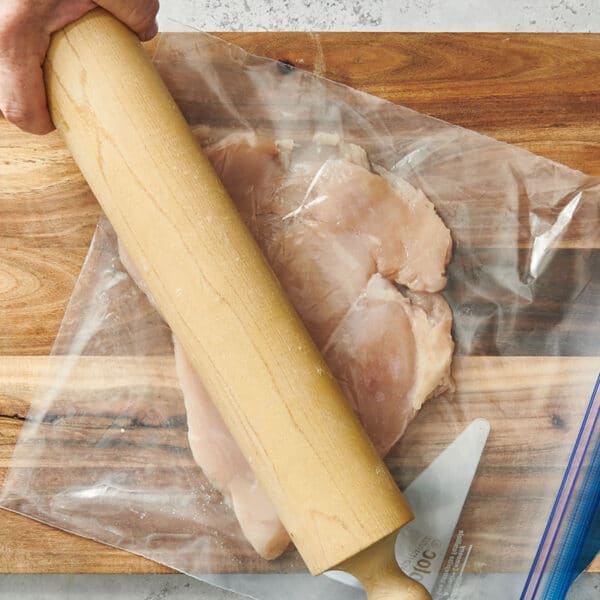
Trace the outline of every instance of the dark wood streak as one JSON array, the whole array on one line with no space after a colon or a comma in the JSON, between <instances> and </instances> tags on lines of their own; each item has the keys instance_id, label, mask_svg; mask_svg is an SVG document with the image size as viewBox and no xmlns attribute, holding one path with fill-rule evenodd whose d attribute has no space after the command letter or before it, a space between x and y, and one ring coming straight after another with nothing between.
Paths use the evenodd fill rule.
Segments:
<instances>
[{"instance_id":1,"label":"dark wood streak","mask_svg":"<svg viewBox=\"0 0 600 600\"><path fill-rule=\"evenodd\" d=\"M591 391L591 383L600 366L598 357L493 357L456 357L457 392L454 399L443 398L426 403L418 417L419 427L410 428L386 461L398 483L405 488L474 418L485 417L493 424L491 434L459 526L468 532L469 540L497 571L518 570L520 557L532 551L535 542L522 523L525 517L541 529L545 522L539 503L548 506L563 473L570 446L578 428L585 399ZM155 486L171 489L179 479L173 479L174 459L178 470L185 469L199 485L207 485L186 447L183 408L170 360L163 357L133 358L83 356L53 414L74 426L62 427L60 439L45 448L39 482L49 495L74 476L95 482L116 471L131 479L143 478L146 464L154 464ZM0 405L11 406L4 414L24 415L38 384L49 386L61 358L25 357L0 360ZM210 550L218 570L297 570L298 555L288 552L280 562L265 565L232 536L227 547ZM94 559L85 540L56 533L56 541L71 554L65 569L112 570L112 549L99 547ZM36 563L29 562L44 549L28 534L40 528L22 519L20 528L0 529L0 544L10 548L33 569L50 569L47 558ZM0 480L4 477L23 418L0 419ZM126 390L138 390L144 381L151 382L158 395L152 407L132 411ZM514 552L494 557L496 543L509 537L515 540ZM123 561L134 571L151 568L135 557L123 554ZM70 469L64 469L64 448L66 444L77 457ZM524 517L510 518L514 499L523 507ZM0 570L14 570L14 565L0 555ZM26 449L20 461L23 477L28 477ZM208 500L216 511L221 498L213 492ZM161 432L159 423L174 422L174 426ZM555 427L556 417L562 420L563 428ZM484 380L480 376L483 368L489 377ZM241 562L231 561L232 551ZM122 420L113 420L116 414L123 414ZM460 402L460 414L453 409ZM56 561L64 557L57 550Z\"/></svg>"}]
</instances>

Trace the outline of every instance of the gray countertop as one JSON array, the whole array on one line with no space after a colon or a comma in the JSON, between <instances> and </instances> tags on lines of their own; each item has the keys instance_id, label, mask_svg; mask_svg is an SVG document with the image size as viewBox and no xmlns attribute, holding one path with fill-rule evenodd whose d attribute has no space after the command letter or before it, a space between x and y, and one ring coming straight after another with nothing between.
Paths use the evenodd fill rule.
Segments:
<instances>
[{"instance_id":1,"label":"gray countertop","mask_svg":"<svg viewBox=\"0 0 600 600\"><path fill-rule=\"evenodd\" d=\"M371 0L365 3L352 0L324 0L320 2L308 0L161 0L160 26L164 30L183 30L186 26L208 31L227 30L258 31L262 30L419 31L597 31L600 23L600 12L595 0Z\"/></svg>"},{"instance_id":2,"label":"gray countertop","mask_svg":"<svg viewBox=\"0 0 600 600\"><path fill-rule=\"evenodd\" d=\"M193 29L212 31L227 30L259 31L264 30L473 31L600 31L600 11L596 0L503 0L373 0L366 2L351 0L325 0L321 2L306 0L162 0L159 21L162 31L182 31ZM84 597L88 600L203 600L207 599L222 600L239 597L182 575L0 575L0 600L48 600L53 599L72 600ZM600 597L600 574L582 575L573 587L569 596L570 600L592 600Z\"/></svg>"}]
</instances>

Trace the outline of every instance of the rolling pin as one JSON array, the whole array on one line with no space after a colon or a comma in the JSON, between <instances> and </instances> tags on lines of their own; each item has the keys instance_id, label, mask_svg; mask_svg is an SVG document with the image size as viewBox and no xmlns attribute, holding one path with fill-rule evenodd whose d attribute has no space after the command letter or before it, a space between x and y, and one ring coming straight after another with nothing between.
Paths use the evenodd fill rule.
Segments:
<instances>
[{"instance_id":1,"label":"rolling pin","mask_svg":"<svg viewBox=\"0 0 600 600\"><path fill-rule=\"evenodd\" d=\"M199 148L183 116L144 51L136 35L102 9L96 9L53 36L44 67L50 115L88 183L148 287L164 318L177 336L247 460L274 503L280 519L313 575L335 568L350 572L362 582L370 600L431 598L425 589L400 571L394 556L395 533L414 516L345 398L211 166Z\"/></svg>"}]
</instances>

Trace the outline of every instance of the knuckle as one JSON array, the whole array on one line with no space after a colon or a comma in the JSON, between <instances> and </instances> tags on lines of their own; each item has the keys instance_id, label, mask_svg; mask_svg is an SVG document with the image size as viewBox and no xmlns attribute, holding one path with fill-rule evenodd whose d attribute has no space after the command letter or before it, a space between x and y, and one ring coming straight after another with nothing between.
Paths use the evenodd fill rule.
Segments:
<instances>
[{"instance_id":1,"label":"knuckle","mask_svg":"<svg viewBox=\"0 0 600 600\"><path fill-rule=\"evenodd\" d=\"M25 109L17 108L19 107L8 106L2 111L6 120L15 125L22 128L28 125L31 121L32 116L30 112Z\"/></svg>"},{"instance_id":2,"label":"knuckle","mask_svg":"<svg viewBox=\"0 0 600 600\"><path fill-rule=\"evenodd\" d=\"M2 23L0 26L0 53L4 54L8 52L13 46L15 41L16 33L16 27L11 23Z\"/></svg>"},{"instance_id":3,"label":"knuckle","mask_svg":"<svg viewBox=\"0 0 600 600\"><path fill-rule=\"evenodd\" d=\"M139 31L152 24L158 10L158 0L139 0L133 4L130 10L128 24L137 31Z\"/></svg>"},{"instance_id":4,"label":"knuckle","mask_svg":"<svg viewBox=\"0 0 600 600\"><path fill-rule=\"evenodd\" d=\"M21 8L18 10L13 10L0 15L0 55L3 59L16 60L23 62L28 58L27 54L30 49L35 50L39 49L39 43L40 35L43 30L43 23L36 15L28 14L25 10L27 3L12 2L8 4L17 4ZM4 0L0 0L1 5Z\"/></svg>"},{"instance_id":5,"label":"knuckle","mask_svg":"<svg viewBox=\"0 0 600 600\"><path fill-rule=\"evenodd\" d=\"M0 10L0 39L7 41L13 40L23 33L26 23L27 12L25 3L11 2L7 2Z\"/></svg>"},{"instance_id":6,"label":"knuckle","mask_svg":"<svg viewBox=\"0 0 600 600\"><path fill-rule=\"evenodd\" d=\"M48 128L44 120L32 109L24 105L11 102L2 109L2 113L7 121L13 124L23 130L32 133L48 133Z\"/></svg>"}]
</instances>

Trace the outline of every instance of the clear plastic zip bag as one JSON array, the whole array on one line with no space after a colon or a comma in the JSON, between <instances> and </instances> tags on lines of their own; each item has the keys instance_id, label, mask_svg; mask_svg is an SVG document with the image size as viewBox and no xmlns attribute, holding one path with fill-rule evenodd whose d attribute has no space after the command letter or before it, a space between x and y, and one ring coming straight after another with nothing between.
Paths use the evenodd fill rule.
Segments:
<instances>
[{"instance_id":1,"label":"clear plastic zip bag","mask_svg":"<svg viewBox=\"0 0 600 600\"><path fill-rule=\"evenodd\" d=\"M454 349L452 380L439 377L423 393L431 399L398 418L396 429L381 442L384 453L410 420L403 437L390 449L386 462L416 508L417 520L399 556L402 567L427 581L436 598L517 598L526 583L582 422L600 363L600 181L506 144L267 59L256 57L208 35L163 35L153 60L202 144L214 150L240 138L267 145L282 167L277 188L292 187L296 204L280 212L248 210L246 219L266 241L274 239L273 229L291 231L285 251L276 246L271 259L296 257L299 232L286 228L310 204L349 219L356 201L342 203L325 185L328 174L339 175L348 164L378 176L407 196L422 192L450 231L454 246L443 296L452 310ZM35 397L19 440L0 499L0 505L60 528L134 552L223 587L264 600L280 598L283 585L289 598L360 598L358 590L326 578L311 579L292 546L272 561L259 556L247 539L257 513L241 514L239 506L210 483L222 474L200 469L188 442L189 415L182 398L170 331L120 260L117 240L109 224L101 219L53 349L54 378ZM273 162L256 163L224 153L239 185L273 195ZM441 321L406 285L394 285L395 303L407 298L430 327ZM299 280L289 281L311 298L310 276L323 263L316 254L307 265L292 267ZM350 378L362 364L344 356ZM319 239L329 248L337 238L328 229ZM511 575L511 589L497 582L494 575ZM242 478L244 489L255 492L252 481ZM391 335L390 350L404 351ZM377 300L393 291L376 289ZM375 421L371 433L376 437L382 426ZM440 355L432 344L432 363ZM388 357L386 366L400 364ZM335 261L322 272L333 272ZM386 241L394 232L379 235Z\"/></svg>"}]
</instances>

